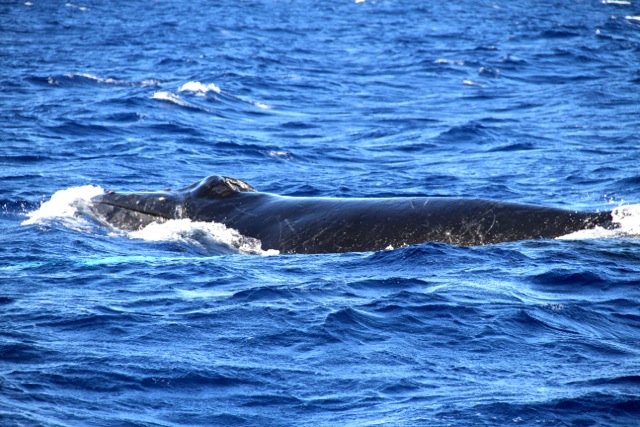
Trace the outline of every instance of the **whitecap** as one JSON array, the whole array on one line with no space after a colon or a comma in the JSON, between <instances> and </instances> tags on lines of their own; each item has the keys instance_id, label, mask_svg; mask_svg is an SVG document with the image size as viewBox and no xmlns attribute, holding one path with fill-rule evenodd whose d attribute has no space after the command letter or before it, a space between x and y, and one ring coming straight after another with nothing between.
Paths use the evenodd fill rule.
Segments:
<instances>
[{"instance_id":1,"label":"whitecap","mask_svg":"<svg viewBox=\"0 0 640 427\"><path fill-rule=\"evenodd\" d=\"M137 82L118 79L107 77L102 77L94 75L87 73L72 73L70 74L66 74L63 76L71 80L76 79L84 79L92 81L99 84L106 84L120 86L156 86L160 85L160 81L155 79L147 79Z\"/></svg>"},{"instance_id":2,"label":"whitecap","mask_svg":"<svg viewBox=\"0 0 640 427\"><path fill-rule=\"evenodd\" d=\"M83 6L79 6L69 2L64 5L67 7L77 9L81 11L86 11L91 10L87 7Z\"/></svg>"},{"instance_id":3,"label":"whitecap","mask_svg":"<svg viewBox=\"0 0 640 427\"><path fill-rule=\"evenodd\" d=\"M478 83L474 82L470 80L463 80L463 84L476 87L484 87L484 86Z\"/></svg>"},{"instance_id":4,"label":"whitecap","mask_svg":"<svg viewBox=\"0 0 640 427\"><path fill-rule=\"evenodd\" d=\"M159 91L161 92L156 92L152 95L152 99L154 99L172 102L176 103L180 105L181 105L181 98L177 95L173 93L165 91Z\"/></svg>"},{"instance_id":5,"label":"whitecap","mask_svg":"<svg viewBox=\"0 0 640 427\"><path fill-rule=\"evenodd\" d=\"M156 92L152 95L152 99L155 99L163 101L172 103L180 106L204 112L211 113L211 111L205 108L190 104L178 95L174 93L166 91L159 91L161 92Z\"/></svg>"},{"instance_id":6,"label":"whitecap","mask_svg":"<svg viewBox=\"0 0 640 427\"><path fill-rule=\"evenodd\" d=\"M278 151L272 150L268 152L269 157L280 158L287 160L291 160L294 158L292 153L288 151Z\"/></svg>"},{"instance_id":7,"label":"whitecap","mask_svg":"<svg viewBox=\"0 0 640 427\"><path fill-rule=\"evenodd\" d=\"M214 92L219 94L221 93L221 89L213 83L205 84L195 81L191 81L182 85L178 90L178 92L192 92L199 96L204 96L209 92Z\"/></svg>"},{"instance_id":8,"label":"whitecap","mask_svg":"<svg viewBox=\"0 0 640 427\"><path fill-rule=\"evenodd\" d=\"M442 59L438 59L434 61L434 64L443 65L451 65L464 66L465 62L462 60L454 60Z\"/></svg>"},{"instance_id":9,"label":"whitecap","mask_svg":"<svg viewBox=\"0 0 640 427\"><path fill-rule=\"evenodd\" d=\"M218 86L213 83L209 83L205 84L197 81L189 81L181 86L178 90L178 92L189 92L195 94L193 95L204 97L211 92L222 95L227 99L247 103L262 109L271 109L269 105L257 101L247 100L223 91Z\"/></svg>"},{"instance_id":10,"label":"whitecap","mask_svg":"<svg viewBox=\"0 0 640 427\"><path fill-rule=\"evenodd\" d=\"M111 78L104 78L85 73L80 73L78 74L66 74L65 76L71 79L78 77L80 77L100 83L104 84L123 85L130 85L129 82L119 80Z\"/></svg>"},{"instance_id":11,"label":"whitecap","mask_svg":"<svg viewBox=\"0 0 640 427\"><path fill-rule=\"evenodd\" d=\"M271 107L269 105L255 101L250 102L257 107L264 109L271 109Z\"/></svg>"}]
</instances>

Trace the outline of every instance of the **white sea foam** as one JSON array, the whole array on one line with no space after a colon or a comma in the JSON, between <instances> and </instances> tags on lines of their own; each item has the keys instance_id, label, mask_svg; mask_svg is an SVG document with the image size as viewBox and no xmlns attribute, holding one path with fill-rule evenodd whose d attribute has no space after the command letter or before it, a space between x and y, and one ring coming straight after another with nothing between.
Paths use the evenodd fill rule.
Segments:
<instances>
[{"instance_id":1,"label":"white sea foam","mask_svg":"<svg viewBox=\"0 0 640 427\"><path fill-rule=\"evenodd\" d=\"M260 108L265 109L271 109L271 107L269 105L255 101L252 101L252 104Z\"/></svg>"},{"instance_id":2,"label":"white sea foam","mask_svg":"<svg viewBox=\"0 0 640 427\"><path fill-rule=\"evenodd\" d=\"M464 66L465 62L462 60L456 60L442 59L438 59L434 61L435 64L442 65L451 65Z\"/></svg>"},{"instance_id":3,"label":"white sea foam","mask_svg":"<svg viewBox=\"0 0 640 427\"><path fill-rule=\"evenodd\" d=\"M235 253L269 255L275 255L280 252L276 250L262 251L260 240L244 236L236 230L227 227L222 223L193 221L189 219L178 219L160 223L152 223L138 231L129 232L128 237L150 241L174 241L200 245L209 249L214 248L223 253Z\"/></svg>"},{"instance_id":4,"label":"white sea foam","mask_svg":"<svg viewBox=\"0 0 640 427\"><path fill-rule=\"evenodd\" d=\"M91 10L87 7L83 6L78 6L72 3L68 2L65 6L70 8L74 8L82 11L86 11Z\"/></svg>"},{"instance_id":5,"label":"white sea foam","mask_svg":"<svg viewBox=\"0 0 640 427\"><path fill-rule=\"evenodd\" d=\"M612 238L637 237L640 236L640 203L633 205L626 205L615 208L612 212L613 222L617 228L611 229L607 229L600 227L596 227L592 229L582 230L559 237L558 239L571 240L591 239Z\"/></svg>"},{"instance_id":6,"label":"white sea foam","mask_svg":"<svg viewBox=\"0 0 640 427\"><path fill-rule=\"evenodd\" d=\"M87 222L77 217L77 213L87 206L91 198L105 192L102 188L97 186L87 185L86 186L74 187L67 189L58 191L53 194L49 200L42 203L39 208L32 212L27 214L28 219L22 222L22 225L42 224L54 220L62 221L68 228L79 229L84 228L87 224Z\"/></svg>"},{"instance_id":7,"label":"white sea foam","mask_svg":"<svg viewBox=\"0 0 640 427\"><path fill-rule=\"evenodd\" d=\"M159 91L161 92L156 92L152 95L152 99L167 101L179 104L183 103L183 102L179 96L171 92L165 91Z\"/></svg>"},{"instance_id":8,"label":"white sea foam","mask_svg":"<svg viewBox=\"0 0 640 427\"><path fill-rule=\"evenodd\" d=\"M188 219L170 220L164 223L152 223L138 231L114 233L133 239L140 239L148 241L175 241L198 245L210 250L221 253L231 253L273 255L280 253L275 250L262 251L260 240L243 236L237 231L219 223L195 222ZM89 218L102 222L90 208L90 199L105 192L98 186L87 185L56 191L49 200L42 203L39 208L32 212L27 214L28 219L22 222L22 225L44 224L56 222L68 228L84 232L90 232L92 225Z\"/></svg>"},{"instance_id":9,"label":"white sea foam","mask_svg":"<svg viewBox=\"0 0 640 427\"><path fill-rule=\"evenodd\" d=\"M78 74L67 74L66 76L70 78L82 77L99 83L118 85L130 85L130 83L128 82L111 78L104 78L84 73Z\"/></svg>"},{"instance_id":10,"label":"white sea foam","mask_svg":"<svg viewBox=\"0 0 640 427\"><path fill-rule=\"evenodd\" d=\"M270 156L275 158L279 158L287 160L292 160L294 157L292 153L288 151L275 151L273 150L266 153Z\"/></svg>"},{"instance_id":11,"label":"white sea foam","mask_svg":"<svg viewBox=\"0 0 640 427\"><path fill-rule=\"evenodd\" d=\"M133 82L125 80L110 78L101 77L86 73L78 73L76 74L65 74L65 77L70 78L68 79L82 78L93 81L97 83L103 84L107 84L121 86L158 86L160 83L160 81L155 79L150 79L144 80L137 82Z\"/></svg>"},{"instance_id":12,"label":"white sea foam","mask_svg":"<svg viewBox=\"0 0 640 427\"><path fill-rule=\"evenodd\" d=\"M484 87L484 86L478 83L474 82L470 80L466 80L465 78L462 83L466 85L478 87Z\"/></svg>"},{"instance_id":13,"label":"white sea foam","mask_svg":"<svg viewBox=\"0 0 640 427\"><path fill-rule=\"evenodd\" d=\"M199 96L204 96L210 92L214 92L219 94L221 93L221 89L213 83L205 84L195 81L191 81L182 85L178 90L180 92L192 92Z\"/></svg>"},{"instance_id":14,"label":"white sea foam","mask_svg":"<svg viewBox=\"0 0 640 427\"><path fill-rule=\"evenodd\" d=\"M211 111L205 108L191 104L183 99L178 95L174 93L166 91L159 91L161 92L156 92L152 95L152 99L155 99L163 101L172 103L180 106L192 109L206 112L211 113Z\"/></svg>"},{"instance_id":15,"label":"white sea foam","mask_svg":"<svg viewBox=\"0 0 640 427\"><path fill-rule=\"evenodd\" d=\"M246 100L242 98L223 91L217 85L210 83L205 84L197 81L189 81L181 86L178 90L178 92L190 92L197 96L205 97L212 92L218 94L224 95L225 98L250 104L259 108L266 109L270 109L270 106L260 102L250 100Z\"/></svg>"}]
</instances>

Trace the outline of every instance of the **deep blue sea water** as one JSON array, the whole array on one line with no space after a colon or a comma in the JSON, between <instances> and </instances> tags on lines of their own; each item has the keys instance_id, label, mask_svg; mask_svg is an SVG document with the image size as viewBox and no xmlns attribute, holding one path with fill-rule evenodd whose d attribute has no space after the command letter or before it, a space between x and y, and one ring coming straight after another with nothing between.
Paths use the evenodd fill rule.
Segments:
<instances>
[{"instance_id":1,"label":"deep blue sea water","mask_svg":"<svg viewBox=\"0 0 640 427\"><path fill-rule=\"evenodd\" d=\"M640 4L636 0L490 1L439 2L386 0L305 2L299 1L1 1L0 7L0 426L337 426L503 426L640 426L640 106ZM290 195L341 197L422 196L478 197L584 210L629 209L621 230L585 232L568 239L528 241L467 248L430 243L380 252L315 255L280 255L238 246L230 232L211 225L175 221L138 233L117 232L82 215L83 200L104 190L153 190L182 187L213 173L240 178L262 191Z\"/></svg>"}]
</instances>

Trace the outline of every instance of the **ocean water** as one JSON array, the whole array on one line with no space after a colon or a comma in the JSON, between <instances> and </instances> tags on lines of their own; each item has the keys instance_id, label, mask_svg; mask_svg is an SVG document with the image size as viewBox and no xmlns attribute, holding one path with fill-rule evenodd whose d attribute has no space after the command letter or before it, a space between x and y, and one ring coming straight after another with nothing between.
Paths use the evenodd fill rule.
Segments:
<instances>
[{"instance_id":1,"label":"ocean water","mask_svg":"<svg viewBox=\"0 0 640 427\"><path fill-rule=\"evenodd\" d=\"M637 426L640 422L640 6L636 0L490 1L346 0L318 2L262 0L169 2L69 1L0 2L0 426L338 426L506 426ZM219 224L173 221L128 234L99 224L86 215L86 200L102 191L180 188L213 173L243 179L259 190L293 196L362 197L423 196L479 197L581 210L619 210L617 231L593 230L553 240L526 241L467 248L430 243L380 252L313 255L279 255Z\"/></svg>"}]
</instances>

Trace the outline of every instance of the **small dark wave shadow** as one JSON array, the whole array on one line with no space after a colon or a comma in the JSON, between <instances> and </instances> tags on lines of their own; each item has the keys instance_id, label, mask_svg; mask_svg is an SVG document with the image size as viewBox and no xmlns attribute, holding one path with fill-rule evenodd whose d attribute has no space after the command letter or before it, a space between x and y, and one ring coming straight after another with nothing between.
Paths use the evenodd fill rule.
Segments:
<instances>
[{"instance_id":1,"label":"small dark wave shadow","mask_svg":"<svg viewBox=\"0 0 640 427\"><path fill-rule=\"evenodd\" d=\"M599 425L624 426L637 426L637 417L640 412L640 400L635 394L608 392L603 390L572 397L553 398L545 401L521 402L517 400L475 405L473 411L478 425L488 425L486 421L491 420L490 425L507 425L513 424L524 425L594 426ZM442 411L437 415L446 418L455 416L455 411Z\"/></svg>"},{"instance_id":2,"label":"small dark wave shadow","mask_svg":"<svg viewBox=\"0 0 640 427\"><path fill-rule=\"evenodd\" d=\"M586 287L603 289L609 286L611 282L597 273L592 271L583 271L579 272L560 269L553 270L544 272L536 275L530 278L531 282L536 285L546 287L551 286L557 289L568 289L572 290L579 289Z\"/></svg>"},{"instance_id":3,"label":"small dark wave shadow","mask_svg":"<svg viewBox=\"0 0 640 427\"><path fill-rule=\"evenodd\" d=\"M513 143L504 145L487 150L487 152L507 152L528 151L533 150L537 148L535 144L528 142L524 142L522 143Z\"/></svg>"}]
</instances>

